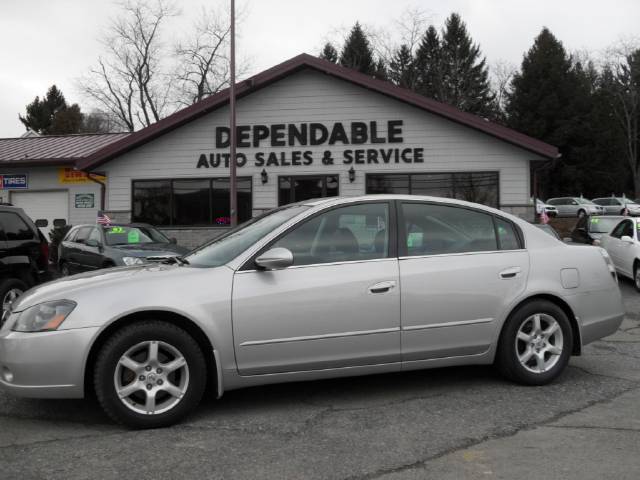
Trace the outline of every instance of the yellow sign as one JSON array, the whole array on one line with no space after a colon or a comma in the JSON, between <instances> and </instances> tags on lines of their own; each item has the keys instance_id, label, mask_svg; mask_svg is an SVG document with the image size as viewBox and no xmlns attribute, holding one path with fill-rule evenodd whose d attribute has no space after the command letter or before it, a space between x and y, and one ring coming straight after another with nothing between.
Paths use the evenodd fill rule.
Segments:
<instances>
[{"instance_id":1,"label":"yellow sign","mask_svg":"<svg viewBox=\"0 0 640 480\"><path fill-rule=\"evenodd\" d=\"M58 175L59 183L64 184L81 184L94 183L88 176L85 172L72 169L74 168L59 168ZM107 179L105 175L92 174L92 178L103 182Z\"/></svg>"}]
</instances>

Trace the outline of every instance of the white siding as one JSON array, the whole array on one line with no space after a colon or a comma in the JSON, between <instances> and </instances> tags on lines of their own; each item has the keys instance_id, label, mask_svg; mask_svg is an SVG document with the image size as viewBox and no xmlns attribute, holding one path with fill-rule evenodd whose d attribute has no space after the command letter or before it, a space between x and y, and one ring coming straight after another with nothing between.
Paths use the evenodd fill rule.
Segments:
<instances>
[{"instance_id":1,"label":"white siding","mask_svg":"<svg viewBox=\"0 0 640 480\"><path fill-rule=\"evenodd\" d=\"M318 146L241 148L237 151L247 155L248 163L238 170L238 176L253 176L253 210L267 209L277 206L277 179L278 175L340 174L340 195L359 195L365 192L365 173L464 171L498 171L500 176L500 206L524 205L529 203L529 160L541 160L539 156L482 133L361 87L308 69L290 76L238 101L238 125L313 122L328 124L339 121L378 121L379 131L390 120L403 120L403 144L323 145ZM215 126L228 126L228 110L226 106L111 161L99 169L107 171L108 181L107 209L111 211L127 211L131 209L131 179L228 176L228 168L196 168L198 156L215 152L214 139ZM347 172L351 166L341 164L342 150L358 148L395 148L424 147L424 164L354 165L356 180L350 184ZM252 158L256 152L289 152L293 150L311 150L315 161L311 166L280 167L254 167ZM331 149L336 163L333 167L321 164L322 151ZM268 171L269 181L263 185L259 176L263 168Z\"/></svg>"}]
</instances>

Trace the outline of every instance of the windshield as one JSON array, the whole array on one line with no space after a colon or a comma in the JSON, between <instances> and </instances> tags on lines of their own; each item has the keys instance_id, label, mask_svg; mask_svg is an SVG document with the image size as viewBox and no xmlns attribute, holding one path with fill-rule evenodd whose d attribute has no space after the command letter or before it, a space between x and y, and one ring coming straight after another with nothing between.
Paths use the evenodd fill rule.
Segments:
<instances>
[{"instance_id":1,"label":"windshield","mask_svg":"<svg viewBox=\"0 0 640 480\"><path fill-rule=\"evenodd\" d=\"M621 221L622 217L592 217L590 220L590 225L589 230L593 233L608 233Z\"/></svg>"},{"instance_id":2,"label":"windshield","mask_svg":"<svg viewBox=\"0 0 640 480\"><path fill-rule=\"evenodd\" d=\"M578 198L574 199L580 204L593 205L595 204L590 200L589 200L582 198Z\"/></svg>"},{"instance_id":3,"label":"windshield","mask_svg":"<svg viewBox=\"0 0 640 480\"><path fill-rule=\"evenodd\" d=\"M184 257L191 265L203 267L214 267L226 264L259 240L292 218L309 208L305 205L292 205L270 211L243 224L197 249Z\"/></svg>"},{"instance_id":4,"label":"windshield","mask_svg":"<svg viewBox=\"0 0 640 480\"><path fill-rule=\"evenodd\" d=\"M170 243L169 239L160 232L154 228L145 226L107 226L103 228L107 245L113 246L120 245L144 244L153 243Z\"/></svg>"}]
</instances>

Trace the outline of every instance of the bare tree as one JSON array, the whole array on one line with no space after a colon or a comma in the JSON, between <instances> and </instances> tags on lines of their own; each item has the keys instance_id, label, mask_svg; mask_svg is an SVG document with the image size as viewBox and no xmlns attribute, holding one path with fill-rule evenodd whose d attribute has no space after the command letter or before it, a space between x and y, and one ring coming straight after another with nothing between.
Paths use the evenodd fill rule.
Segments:
<instances>
[{"instance_id":1,"label":"bare tree","mask_svg":"<svg viewBox=\"0 0 640 480\"><path fill-rule=\"evenodd\" d=\"M229 68L230 28L228 8L212 8L207 10L203 8L200 16L194 26L195 35L188 39L178 43L175 48L177 63L175 78L177 83L176 102L182 105L194 103L229 86L230 73ZM236 67L238 76L244 75L248 69L248 64L247 60L241 60ZM246 10L242 9L236 13L237 22L241 23Z\"/></svg>"},{"instance_id":2,"label":"bare tree","mask_svg":"<svg viewBox=\"0 0 640 480\"><path fill-rule=\"evenodd\" d=\"M391 61L401 45L406 45L413 55L433 16L429 11L415 6L404 9L399 17L394 19L391 23L391 29L387 26L383 27L378 27L371 25L365 26L365 30L368 36L377 57L381 59L388 65Z\"/></svg>"},{"instance_id":3,"label":"bare tree","mask_svg":"<svg viewBox=\"0 0 640 480\"><path fill-rule=\"evenodd\" d=\"M172 84L171 78L164 71L161 37L161 29L166 20L177 13L175 7L166 0L145 1L141 0L127 0L122 4L123 14L112 22L102 42L106 50L106 54L98 60L98 65L90 70L90 74L79 80L81 90L98 104L104 110L116 116L124 128L133 132L137 126L147 126L159 120L168 108Z\"/></svg>"},{"instance_id":4,"label":"bare tree","mask_svg":"<svg viewBox=\"0 0 640 480\"><path fill-rule=\"evenodd\" d=\"M511 83L512 78L517 71L517 68L514 64L504 60L499 60L490 65L490 80L492 85L492 89L494 93L495 113L496 120L500 121L504 121L506 117L505 112L505 106Z\"/></svg>"},{"instance_id":5,"label":"bare tree","mask_svg":"<svg viewBox=\"0 0 640 480\"><path fill-rule=\"evenodd\" d=\"M616 121L623 135L625 143L625 157L632 173L636 195L640 195L640 46L640 42L636 41L621 41L618 45L607 52L608 59L603 76L603 87L607 89L612 96L612 107Z\"/></svg>"}]
</instances>

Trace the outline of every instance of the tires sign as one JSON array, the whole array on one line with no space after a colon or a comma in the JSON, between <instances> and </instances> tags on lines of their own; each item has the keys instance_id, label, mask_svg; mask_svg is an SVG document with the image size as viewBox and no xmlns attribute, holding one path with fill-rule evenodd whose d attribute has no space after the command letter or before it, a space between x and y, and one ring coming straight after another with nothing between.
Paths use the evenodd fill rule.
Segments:
<instances>
[{"instance_id":1,"label":"tires sign","mask_svg":"<svg viewBox=\"0 0 640 480\"><path fill-rule=\"evenodd\" d=\"M0 174L0 189L6 190L9 189L27 189L28 187L27 174Z\"/></svg>"}]
</instances>

